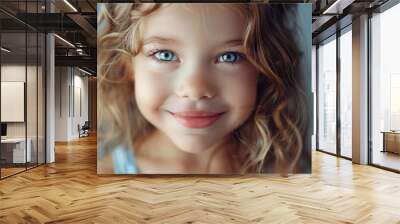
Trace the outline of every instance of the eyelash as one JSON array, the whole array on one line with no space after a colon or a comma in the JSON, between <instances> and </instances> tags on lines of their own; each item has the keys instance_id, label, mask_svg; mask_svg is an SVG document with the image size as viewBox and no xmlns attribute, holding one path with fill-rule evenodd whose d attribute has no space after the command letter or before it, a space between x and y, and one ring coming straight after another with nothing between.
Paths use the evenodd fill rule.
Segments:
<instances>
[{"instance_id":1,"label":"eyelash","mask_svg":"<svg viewBox=\"0 0 400 224\"><path fill-rule=\"evenodd\" d=\"M234 55L238 57L238 59L232 62L224 62L226 63L235 64L240 62L244 59L244 55L242 53L231 51L227 51L229 52L225 52L221 54L217 57L217 59L218 61L220 57L228 54L236 54Z\"/></svg>"},{"instance_id":2,"label":"eyelash","mask_svg":"<svg viewBox=\"0 0 400 224\"><path fill-rule=\"evenodd\" d=\"M155 57L155 53L156 54L160 52L169 52L173 53L174 55L176 54L172 52L174 51L172 51L165 49L155 49L151 50L148 54L148 56L160 63L169 63L172 61L166 61L160 60Z\"/></svg>"},{"instance_id":3,"label":"eyelash","mask_svg":"<svg viewBox=\"0 0 400 224\"><path fill-rule=\"evenodd\" d=\"M173 51L165 49L152 49L148 54L148 56L152 58L158 62L161 63L169 63L174 61L169 61L159 60L159 59L155 57L155 53L156 54L160 52L170 52L176 56L176 55ZM223 56L224 55L229 53L233 53L237 55L239 59L233 62L222 62L220 63L225 63L234 64L239 63L245 59L245 55L239 52L232 51L228 51L223 53L222 53L218 55L217 60L218 62L219 57Z\"/></svg>"}]
</instances>

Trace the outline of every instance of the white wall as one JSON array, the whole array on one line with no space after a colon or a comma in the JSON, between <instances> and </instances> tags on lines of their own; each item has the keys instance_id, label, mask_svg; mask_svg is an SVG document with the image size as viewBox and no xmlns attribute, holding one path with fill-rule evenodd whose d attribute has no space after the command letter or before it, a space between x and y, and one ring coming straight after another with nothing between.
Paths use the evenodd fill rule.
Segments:
<instances>
[{"instance_id":1,"label":"white wall","mask_svg":"<svg viewBox=\"0 0 400 224\"><path fill-rule=\"evenodd\" d=\"M56 67L55 70L55 141L68 141L68 115L69 117L68 110L68 106L69 108L68 101L69 100L68 93L69 80L68 71L68 67Z\"/></svg>"},{"instance_id":2,"label":"white wall","mask_svg":"<svg viewBox=\"0 0 400 224\"><path fill-rule=\"evenodd\" d=\"M75 72L79 70L75 70L74 80L73 84L74 88L74 93L73 91L74 96L72 96L74 100L73 104L74 106L72 109L72 124L71 135L75 137L74 138L78 137L79 133L77 128L78 124L83 125L85 121L88 121L88 77L86 77L80 76L84 73L78 73L78 76Z\"/></svg>"},{"instance_id":3,"label":"white wall","mask_svg":"<svg viewBox=\"0 0 400 224\"><path fill-rule=\"evenodd\" d=\"M78 69L70 67L56 67L55 98L55 141L67 141L79 138L78 128L78 124L83 125L88 119L88 78L81 72Z\"/></svg>"}]
</instances>

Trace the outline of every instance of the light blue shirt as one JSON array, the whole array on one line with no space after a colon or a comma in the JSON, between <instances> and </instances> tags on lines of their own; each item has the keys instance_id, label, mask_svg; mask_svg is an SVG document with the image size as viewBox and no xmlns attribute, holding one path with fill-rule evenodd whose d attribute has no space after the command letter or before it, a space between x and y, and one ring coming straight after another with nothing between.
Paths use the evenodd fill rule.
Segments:
<instances>
[{"instance_id":1,"label":"light blue shirt","mask_svg":"<svg viewBox=\"0 0 400 224\"><path fill-rule=\"evenodd\" d=\"M135 163L134 155L130 149L122 147L123 146L117 146L112 152L112 157L114 168L114 173L117 174L138 174L138 170Z\"/></svg>"}]
</instances>

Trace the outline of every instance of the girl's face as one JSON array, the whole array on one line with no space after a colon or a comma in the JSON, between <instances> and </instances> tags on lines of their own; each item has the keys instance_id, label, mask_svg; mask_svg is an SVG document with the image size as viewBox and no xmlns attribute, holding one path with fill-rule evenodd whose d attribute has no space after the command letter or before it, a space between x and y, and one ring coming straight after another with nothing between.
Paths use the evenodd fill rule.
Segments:
<instances>
[{"instance_id":1,"label":"girl's face","mask_svg":"<svg viewBox=\"0 0 400 224\"><path fill-rule=\"evenodd\" d=\"M245 58L242 42L246 24L245 20L233 5L220 7L213 4L194 4L189 6L185 4L173 4L156 11L143 19L142 30L143 44L138 55L134 57L133 63L135 86L135 98L140 111L148 121L167 136L180 149L187 152L198 153L225 142L232 133L236 129L248 119L255 105L258 72Z\"/></svg>"}]
</instances>

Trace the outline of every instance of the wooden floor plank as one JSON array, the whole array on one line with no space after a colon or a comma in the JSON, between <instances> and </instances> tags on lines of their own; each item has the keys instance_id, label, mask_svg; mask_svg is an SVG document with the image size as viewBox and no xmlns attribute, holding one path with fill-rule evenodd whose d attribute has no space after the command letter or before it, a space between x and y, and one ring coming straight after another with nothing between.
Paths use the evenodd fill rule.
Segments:
<instances>
[{"instance_id":1,"label":"wooden floor plank","mask_svg":"<svg viewBox=\"0 0 400 224\"><path fill-rule=\"evenodd\" d=\"M400 224L400 175L369 166L356 165L347 160L340 159L320 152L313 152L313 173L309 175L296 175L286 178L274 175L264 176L220 177L191 176L187 177L173 176L150 177L114 176L97 176L96 171L96 136L91 136L74 142L56 145L56 163L42 166L0 181L0 223L396 223Z\"/></svg>"}]
</instances>

